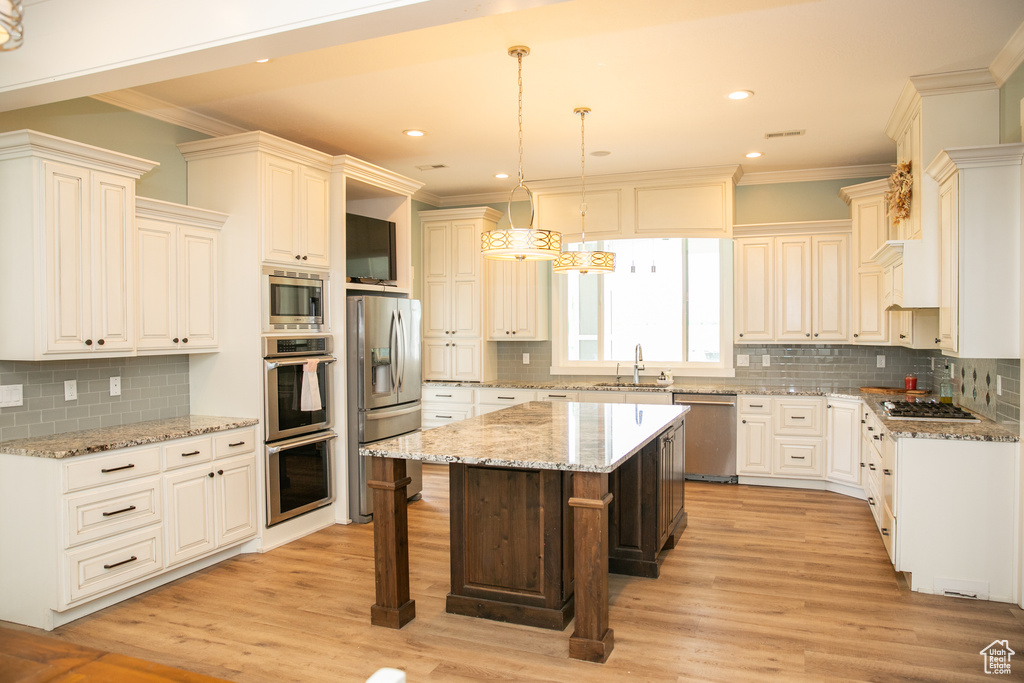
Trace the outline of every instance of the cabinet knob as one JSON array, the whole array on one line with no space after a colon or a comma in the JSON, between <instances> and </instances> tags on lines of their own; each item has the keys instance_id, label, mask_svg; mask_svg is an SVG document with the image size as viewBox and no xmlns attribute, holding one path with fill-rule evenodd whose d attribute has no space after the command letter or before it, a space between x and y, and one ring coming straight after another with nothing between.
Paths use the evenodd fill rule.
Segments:
<instances>
[{"instance_id":1,"label":"cabinet knob","mask_svg":"<svg viewBox=\"0 0 1024 683\"><path fill-rule=\"evenodd\" d=\"M744 419L743 421L742 419L742 423L745 424L748 422Z\"/></svg>"},{"instance_id":2,"label":"cabinet knob","mask_svg":"<svg viewBox=\"0 0 1024 683\"><path fill-rule=\"evenodd\" d=\"M84 343L88 346L91 346L93 342L91 339L87 339Z\"/></svg>"},{"instance_id":3,"label":"cabinet knob","mask_svg":"<svg viewBox=\"0 0 1024 683\"><path fill-rule=\"evenodd\" d=\"M510 334L510 331L506 330L506 334Z\"/></svg>"},{"instance_id":4,"label":"cabinet knob","mask_svg":"<svg viewBox=\"0 0 1024 683\"><path fill-rule=\"evenodd\" d=\"M512 334L515 335L516 333L516 331L512 331Z\"/></svg>"},{"instance_id":5,"label":"cabinet knob","mask_svg":"<svg viewBox=\"0 0 1024 683\"><path fill-rule=\"evenodd\" d=\"M940 342L940 338L935 338L934 341L935 344L939 344Z\"/></svg>"},{"instance_id":6,"label":"cabinet knob","mask_svg":"<svg viewBox=\"0 0 1024 683\"><path fill-rule=\"evenodd\" d=\"M868 500L869 504L873 506L875 503L873 497L869 497Z\"/></svg>"},{"instance_id":7,"label":"cabinet knob","mask_svg":"<svg viewBox=\"0 0 1024 683\"><path fill-rule=\"evenodd\" d=\"M307 256L303 256L302 259L304 261L308 259L309 257Z\"/></svg>"},{"instance_id":8,"label":"cabinet knob","mask_svg":"<svg viewBox=\"0 0 1024 683\"><path fill-rule=\"evenodd\" d=\"M905 339L906 337L906 335L904 334L900 334L899 337L901 339Z\"/></svg>"},{"instance_id":9,"label":"cabinet knob","mask_svg":"<svg viewBox=\"0 0 1024 683\"><path fill-rule=\"evenodd\" d=\"M212 472L211 471L208 475L208 477L212 478L214 477L214 473Z\"/></svg>"},{"instance_id":10,"label":"cabinet knob","mask_svg":"<svg viewBox=\"0 0 1024 683\"><path fill-rule=\"evenodd\" d=\"M811 335L810 333L806 333L805 335L806 337L810 337Z\"/></svg>"},{"instance_id":11,"label":"cabinet knob","mask_svg":"<svg viewBox=\"0 0 1024 683\"><path fill-rule=\"evenodd\" d=\"M187 337L182 339L182 343L188 343L188 339Z\"/></svg>"},{"instance_id":12,"label":"cabinet knob","mask_svg":"<svg viewBox=\"0 0 1024 683\"><path fill-rule=\"evenodd\" d=\"M299 255L295 255L295 259L298 260L302 259L301 258L301 256Z\"/></svg>"},{"instance_id":13,"label":"cabinet knob","mask_svg":"<svg viewBox=\"0 0 1024 683\"><path fill-rule=\"evenodd\" d=\"M172 339L173 343L175 343L175 344L179 343L179 338L176 337Z\"/></svg>"},{"instance_id":14,"label":"cabinet knob","mask_svg":"<svg viewBox=\"0 0 1024 683\"><path fill-rule=\"evenodd\" d=\"M814 333L814 337L818 337L819 335L819 333Z\"/></svg>"},{"instance_id":15,"label":"cabinet knob","mask_svg":"<svg viewBox=\"0 0 1024 683\"><path fill-rule=\"evenodd\" d=\"M858 338L859 336L859 334L858 333L854 333L853 336L854 338Z\"/></svg>"},{"instance_id":16,"label":"cabinet knob","mask_svg":"<svg viewBox=\"0 0 1024 683\"><path fill-rule=\"evenodd\" d=\"M97 342L97 344L102 346L105 342L104 339L99 339Z\"/></svg>"},{"instance_id":17,"label":"cabinet knob","mask_svg":"<svg viewBox=\"0 0 1024 683\"><path fill-rule=\"evenodd\" d=\"M218 470L217 473L219 475L223 475L224 473L224 471L222 470Z\"/></svg>"},{"instance_id":18,"label":"cabinet knob","mask_svg":"<svg viewBox=\"0 0 1024 683\"><path fill-rule=\"evenodd\" d=\"M739 337L741 337L741 339L744 335L743 333L739 333Z\"/></svg>"}]
</instances>

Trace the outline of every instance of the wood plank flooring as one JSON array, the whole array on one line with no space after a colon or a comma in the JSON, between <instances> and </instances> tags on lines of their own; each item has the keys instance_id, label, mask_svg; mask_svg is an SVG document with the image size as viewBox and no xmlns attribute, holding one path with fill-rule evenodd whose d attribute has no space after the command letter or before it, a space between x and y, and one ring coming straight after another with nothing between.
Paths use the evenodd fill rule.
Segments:
<instances>
[{"instance_id":1,"label":"wood plank flooring","mask_svg":"<svg viewBox=\"0 0 1024 683\"><path fill-rule=\"evenodd\" d=\"M617 576L610 577L611 623L616 647L605 665L567 660L570 627L556 632L447 614L444 610L449 581L447 477L444 466L424 466L424 500L410 506L411 591L417 607L416 619L398 632L369 626L369 607L374 602L372 526L336 526L265 554L238 557L57 629L51 634L74 646L87 646L234 681L259 682L363 681L383 665L405 669L409 681L510 680L549 681L941 681L988 680L979 651L993 641L1007 639L1020 658L1012 663L1017 681L1024 678L1024 613L1013 605L913 594L892 569L865 502L825 492L686 482L687 527L656 580Z\"/></svg>"}]
</instances>

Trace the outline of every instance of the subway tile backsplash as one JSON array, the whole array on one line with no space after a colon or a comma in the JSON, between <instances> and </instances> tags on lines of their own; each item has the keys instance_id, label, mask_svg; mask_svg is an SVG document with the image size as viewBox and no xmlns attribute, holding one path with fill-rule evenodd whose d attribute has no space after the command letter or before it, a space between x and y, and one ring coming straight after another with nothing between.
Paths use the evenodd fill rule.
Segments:
<instances>
[{"instance_id":1,"label":"subway tile backsplash","mask_svg":"<svg viewBox=\"0 0 1024 683\"><path fill-rule=\"evenodd\" d=\"M187 355L57 361L0 361L0 385L23 384L23 406L0 408L0 441L39 436L188 415L190 403L189 384L189 360ZM78 399L71 401L64 401L64 381L77 380ZM109 378L113 376L121 376L121 396L109 396Z\"/></svg>"},{"instance_id":2,"label":"subway tile backsplash","mask_svg":"<svg viewBox=\"0 0 1024 683\"><path fill-rule=\"evenodd\" d=\"M1016 426L1020 418L1020 361L1015 359L999 360L952 359L942 356L936 351L917 350L898 347L877 347L846 345L789 345L768 344L736 346L733 353L748 355L749 367L736 367L736 378L714 378L715 383L745 385L765 383L785 387L847 389L864 386L903 387L905 375L914 374L918 379L918 388L932 390L931 396L937 398L942 379L949 376L948 364L952 363L956 376L954 380L954 401L966 409L994 420ZM549 381L559 379L550 375L551 342L498 342L498 379L508 381ZM676 385L707 383L707 378L677 376ZM656 363L647 363L648 370L642 374L648 378L660 371ZM607 376L577 376L582 380L609 380ZM629 378L631 365L623 365L622 378ZM885 368L877 368L878 355L885 356ZM522 364L522 353L530 353L530 364ZM997 376L1001 377L1001 396L996 393ZM761 358L769 355L770 365L764 366Z\"/></svg>"}]
</instances>

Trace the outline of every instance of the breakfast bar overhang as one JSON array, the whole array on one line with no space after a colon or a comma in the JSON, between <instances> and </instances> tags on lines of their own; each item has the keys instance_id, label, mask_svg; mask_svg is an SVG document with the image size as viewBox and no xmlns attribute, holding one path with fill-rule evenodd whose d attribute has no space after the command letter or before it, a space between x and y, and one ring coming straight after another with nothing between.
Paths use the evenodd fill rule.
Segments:
<instances>
[{"instance_id":1,"label":"breakfast bar overhang","mask_svg":"<svg viewBox=\"0 0 1024 683\"><path fill-rule=\"evenodd\" d=\"M452 592L448 597L448 611L561 630L575 615L575 629L569 641L569 657L593 662L605 662L613 647L613 632L609 625L608 579L610 554L615 572L657 577L660 550L674 546L676 535L685 524L683 508L683 425L688 406L609 403L529 402L448 425L368 445L359 452L373 458L370 486L373 490L376 602L371 609L372 624L399 629L415 617L415 601L410 597L406 459L449 464L451 471Z\"/></svg>"}]
</instances>

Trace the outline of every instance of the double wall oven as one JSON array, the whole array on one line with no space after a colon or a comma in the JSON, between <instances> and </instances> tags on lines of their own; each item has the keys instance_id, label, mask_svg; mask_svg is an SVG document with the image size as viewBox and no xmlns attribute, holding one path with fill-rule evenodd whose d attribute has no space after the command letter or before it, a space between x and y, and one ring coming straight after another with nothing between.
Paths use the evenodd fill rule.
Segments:
<instances>
[{"instance_id":1,"label":"double wall oven","mask_svg":"<svg viewBox=\"0 0 1024 683\"><path fill-rule=\"evenodd\" d=\"M332 431L334 404L332 365L337 361L333 355L333 340L330 335L313 334L300 337L267 336L263 338L265 402L267 525L271 526L334 502L333 465L332 450L336 433Z\"/></svg>"}]
</instances>

